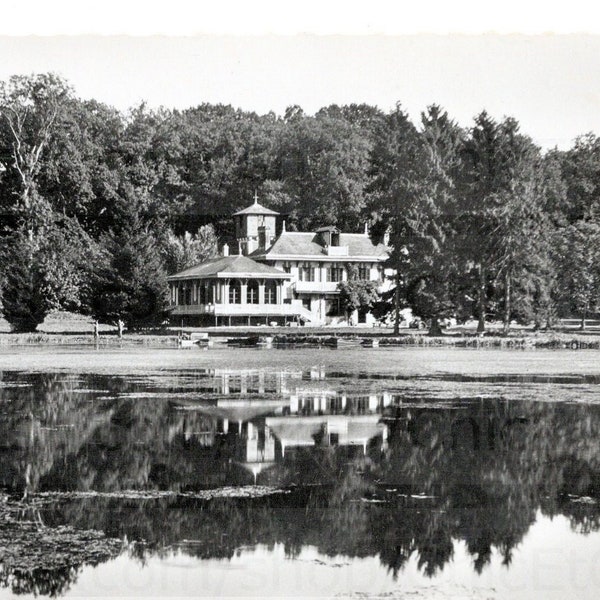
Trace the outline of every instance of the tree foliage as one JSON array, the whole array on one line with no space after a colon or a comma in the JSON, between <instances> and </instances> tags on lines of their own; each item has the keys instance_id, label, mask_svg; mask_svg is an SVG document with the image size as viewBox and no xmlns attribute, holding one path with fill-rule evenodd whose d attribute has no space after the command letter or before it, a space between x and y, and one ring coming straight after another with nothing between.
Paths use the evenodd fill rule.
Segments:
<instances>
[{"instance_id":1,"label":"tree foliage","mask_svg":"<svg viewBox=\"0 0 600 600\"><path fill-rule=\"evenodd\" d=\"M530 139L520 133L518 123L512 118L497 122L483 111L476 119L465 144L464 155L464 167L461 173L461 194L465 218L461 232L461 250L467 262L477 274L476 290L479 331L483 331L490 301L503 305L505 328L509 327L511 315L512 286L518 277L521 282L534 274L530 271L536 264L529 260L535 248L541 251L544 244L536 245L546 234L544 217L545 199L543 184L543 165L539 151ZM494 293L494 289L501 291L499 295Z\"/></svg>"},{"instance_id":2,"label":"tree foliage","mask_svg":"<svg viewBox=\"0 0 600 600\"><path fill-rule=\"evenodd\" d=\"M557 234L557 247L562 281L560 299L562 306L567 314L575 314L581 317L581 328L585 329L585 320L587 316L598 310L600 302L600 223L580 221L563 229Z\"/></svg>"},{"instance_id":3,"label":"tree foliage","mask_svg":"<svg viewBox=\"0 0 600 600\"><path fill-rule=\"evenodd\" d=\"M90 303L93 316L105 322L115 322L120 319L132 328L159 322L164 318L167 305L166 273L157 248L157 240L137 215L133 214L129 222L119 231L111 231L103 237L102 242L104 249L103 256L93 275Z\"/></svg>"},{"instance_id":4,"label":"tree foliage","mask_svg":"<svg viewBox=\"0 0 600 600\"><path fill-rule=\"evenodd\" d=\"M397 282L398 293L420 316L431 318L434 328L437 319L456 309L451 282L456 263L452 241L456 216L456 205L454 176L459 166L459 154L462 132L443 110L434 105L422 114L421 131L416 130L399 107L389 117L387 124L381 129L373 150L373 164L374 182L372 186L371 209L390 231L390 265L401 275Z\"/></svg>"},{"instance_id":5,"label":"tree foliage","mask_svg":"<svg viewBox=\"0 0 600 600\"><path fill-rule=\"evenodd\" d=\"M349 317L354 311L363 312L369 312L378 301L380 297L378 291L378 282L358 279L353 279L338 283L337 287L341 306Z\"/></svg>"},{"instance_id":6,"label":"tree foliage","mask_svg":"<svg viewBox=\"0 0 600 600\"><path fill-rule=\"evenodd\" d=\"M60 123L61 114L65 103L71 94L71 89L64 80L52 73L32 76L13 76L6 82L0 82L0 120L2 147L1 154L9 165L3 164L13 179L13 188L9 196L8 208L13 210L32 228L36 223L43 222L48 210L38 191L38 176L42 165L43 155Z\"/></svg>"},{"instance_id":7,"label":"tree foliage","mask_svg":"<svg viewBox=\"0 0 600 600\"><path fill-rule=\"evenodd\" d=\"M0 251L0 259L4 265L9 265L0 276L0 293L4 316L16 331L34 331L50 311L60 309L85 311L90 267L98 253L97 246L74 220L58 216L34 233L22 227L3 239Z\"/></svg>"},{"instance_id":8,"label":"tree foliage","mask_svg":"<svg viewBox=\"0 0 600 600\"><path fill-rule=\"evenodd\" d=\"M164 258L166 270L170 275L195 265L199 264L208 259L216 256L218 251L218 242L213 225L209 224L201 227L197 233L193 234L186 232L180 236L175 235L172 231L168 231L166 237L164 244Z\"/></svg>"}]
</instances>

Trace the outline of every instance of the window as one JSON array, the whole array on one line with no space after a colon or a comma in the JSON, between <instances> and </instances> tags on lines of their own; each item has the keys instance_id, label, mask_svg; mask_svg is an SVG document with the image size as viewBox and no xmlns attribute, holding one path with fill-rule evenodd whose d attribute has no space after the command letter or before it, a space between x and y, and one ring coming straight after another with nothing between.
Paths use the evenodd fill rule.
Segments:
<instances>
[{"instance_id":1,"label":"window","mask_svg":"<svg viewBox=\"0 0 600 600\"><path fill-rule=\"evenodd\" d=\"M247 304L257 304L259 301L259 286L258 281L254 280L249 280L247 286Z\"/></svg>"},{"instance_id":2,"label":"window","mask_svg":"<svg viewBox=\"0 0 600 600\"><path fill-rule=\"evenodd\" d=\"M208 294L208 284L205 282L201 282L199 286L198 292L199 296L199 304L203 305L209 303Z\"/></svg>"},{"instance_id":3,"label":"window","mask_svg":"<svg viewBox=\"0 0 600 600\"><path fill-rule=\"evenodd\" d=\"M304 265L299 267L299 274L298 276L300 281L311 281L309 282L315 281L315 269L309 262Z\"/></svg>"},{"instance_id":4,"label":"window","mask_svg":"<svg viewBox=\"0 0 600 600\"><path fill-rule=\"evenodd\" d=\"M283 264L283 268L284 272L289 273L291 272L291 266L289 262L284 262Z\"/></svg>"},{"instance_id":5,"label":"window","mask_svg":"<svg viewBox=\"0 0 600 600\"><path fill-rule=\"evenodd\" d=\"M237 304L241 303L241 284L239 280L231 280L229 287L229 304Z\"/></svg>"},{"instance_id":6,"label":"window","mask_svg":"<svg viewBox=\"0 0 600 600\"><path fill-rule=\"evenodd\" d=\"M328 267L326 271L327 275L327 281L332 282L338 282L342 281L343 275L343 268L334 264Z\"/></svg>"},{"instance_id":7,"label":"window","mask_svg":"<svg viewBox=\"0 0 600 600\"><path fill-rule=\"evenodd\" d=\"M370 269L368 264L363 263L359 265L358 272L358 279L363 280L369 280L370 278Z\"/></svg>"},{"instance_id":8,"label":"window","mask_svg":"<svg viewBox=\"0 0 600 600\"><path fill-rule=\"evenodd\" d=\"M192 288L185 285L179 287L178 294L178 305L190 305L192 302Z\"/></svg>"},{"instance_id":9,"label":"window","mask_svg":"<svg viewBox=\"0 0 600 600\"><path fill-rule=\"evenodd\" d=\"M265 285L265 304L276 304L277 300L277 283L273 280L268 280Z\"/></svg>"},{"instance_id":10,"label":"window","mask_svg":"<svg viewBox=\"0 0 600 600\"><path fill-rule=\"evenodd\" d=\"M340 302L339 298L334 298L327 301L326 307L327 309L326 314L329 316L344 316L344 311Z\"/></svg>"}]
</instances>

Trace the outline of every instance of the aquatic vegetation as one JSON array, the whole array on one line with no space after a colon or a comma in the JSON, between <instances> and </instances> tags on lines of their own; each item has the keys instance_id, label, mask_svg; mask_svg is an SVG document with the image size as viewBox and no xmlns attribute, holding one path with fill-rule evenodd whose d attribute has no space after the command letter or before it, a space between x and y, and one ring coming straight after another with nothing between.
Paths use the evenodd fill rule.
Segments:
<instances>
[{"instance_id":1,"label":"aquatic vegetation","mask_svg":"<svg viewBox=\"0 0 600 600\"><path fill-rule=\"evenodd\" d=\"M34 502L17 502L5 498L0 504L0 587L10 587L14 593L28 593L54 595L64 592L75 578L79 569L84 565L95 565L117 556L123 549L123 542L119 539L110 538L98 531L77 529L69 526L48 527L43 524L39 511L39 506Z\"/></svg>"}]
</instances>

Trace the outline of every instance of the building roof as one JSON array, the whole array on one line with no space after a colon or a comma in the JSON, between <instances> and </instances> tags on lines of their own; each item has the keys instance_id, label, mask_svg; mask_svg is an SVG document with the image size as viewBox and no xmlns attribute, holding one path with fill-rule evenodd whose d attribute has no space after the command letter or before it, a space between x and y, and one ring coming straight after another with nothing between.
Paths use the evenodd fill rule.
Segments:
<instances>
[{"instance_id":1,"label":"building roof","mask_svg":"<svg viewBox=\"0 0 600 600\"><path fill-rule=\"evenodd\" d=\"M239 215L273 215L275 216L281 214L277 212L267 208L255 201L252 205L246 208L241 210L234 213L234 216Z\"/></svg>"},{"instance_id":2,"label":"building roof","mask_svg":"<svg viewBox=\"0 0 600 600\"><path fill-rule=\"evenodd\" d=\"M312 232L282 232L271 248L266 251L258 250L252 253L252 256L263 256L267 258L286 257L325 257L324 248L320 242L321 236ZM371 240L367 235L360 233L340 233L339 246L348 246L348 255L337 259L346 259L356 257L379 259L386 258L388 249L384 244L373 244Z\"/></svg>"},{"instance_id":3,"label":"building roof","mask_svg":"<svg viewBox=\"0 0 600 600\"><path fill-rule=\"evenodd\" d=\"M245 404L238 403L238 406L222 406L223 400L215 406L211 404L205 404L192 400L178 400L174 402L175 405L216 418L223 418L233 422L246 422L264 416L280 413L288 403L285 399L264 403L258 398L253 398L250 400L246 400Z\"/></svg>"},{"instance_id":4,"label":"building roof","mask_svg":"<svg viewBox=\"0 0 600 600\"><path fill-rule=\"evenodd\" d=\"M214 258L170 276L169 280L199 279L212 278L243 277L248 277L278 279L288 279L292 276L286 273L262 263L259 263L246 256L240 255L234 255Z\"/></svg>"},{"instance_id":5,"label":"building roof","mask_svg":"<svg viewBox=\"0 0 600 600\"><path fill-rule=\"evenodd\" d=\"M380 421L380 417L376 415L349 416L345 415L337 415L333 416L303 416L281 417L266 417L265 423L284 446L310 446L315 445L315 437L325 429L328 424L333 425L333 431L339 434L339 445L365 444L371 439L381 434L385 427Z\"/></svg>"}]
</instances>

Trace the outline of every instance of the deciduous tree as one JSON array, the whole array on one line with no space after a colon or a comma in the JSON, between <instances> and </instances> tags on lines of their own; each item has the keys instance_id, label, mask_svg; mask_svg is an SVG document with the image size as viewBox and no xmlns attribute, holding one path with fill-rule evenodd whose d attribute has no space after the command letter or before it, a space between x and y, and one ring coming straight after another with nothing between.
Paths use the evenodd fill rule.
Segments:
<instances>
[{"instance_id":1,"label":"deciduous tree","mask_svg":"<svg viewBox=\"0 0 600 600\"><path fill-rule=\"evenodd\" d=\"M593 222L579 221L559 231L557 235L557 262L561 273L559 287L560 291L559 295L564 314L579 314L581 321L581 330L585 329L587 316L598 309L600 305L600 225Z\"/></svg>"},{"instance_id":2,"label":"deciduous tree","mask_svg":"<svg viewBox=\"0 0 600 600\"><path fill-rule=\"evenodd\" d=\"M181 236L177 236L169 231L164 242L164 248L163 252L166 270L170 274L177 272L198 264L217 255L218 249L218 242L213 225L209 224L201 227L195 235L187 232Z\"/></svg>"},{"instance_id":3,"label":"deciduous tree","mask_svg":"<svg viewBox=\"0 0 600 600\"><path fill-rule=\"evenodd\" d=\"M38 177L42 164L42 157L59 123L63 106L73 92L65 80L54 74L42 74L29 76L13 76L7 81L0 82L0 115L1 139L3 147L0 151L4 168L8 171L8 177L13 177L12 193L14 200L9 206L27 225L30 231L39 223L45 220L49 211L47 201L38 193Z\"/></svg>"},{"instance_id":4,"label":"deciduous tree","mask_svg":"<svg viewBox=\"0 0 600 600\"><path fill-rule=\"evenodd\" d=\"M2 240L0 259L6 267L0 274L0 292L4 316L16 331L34 331L51 310L86 311L85 301L88 289L90 265L94 264L98 251L96 245L75 220L56 215L53 220L32 232L23 226Z\"/></svg>"},{"instance_id":5,"label":"deciduous tree","mask_svg":"<svg viewBox=\"0 0 600 600\"><path fill-rule=\"evenodd\" d=\"M338 283L337 288L339 292L339 298L341 306L348 319L356 310L359 313L368 313L380 299L378 291L379 282L375 281L358 279L356 269L351 265L348 270L348 279Z\"/></svg>"}]
</instances>

